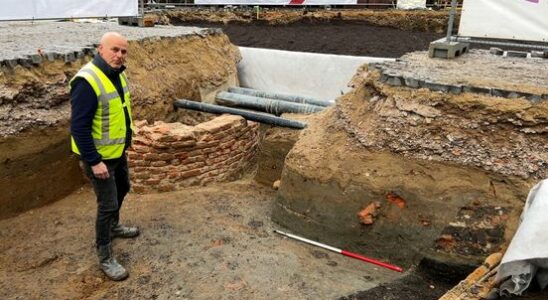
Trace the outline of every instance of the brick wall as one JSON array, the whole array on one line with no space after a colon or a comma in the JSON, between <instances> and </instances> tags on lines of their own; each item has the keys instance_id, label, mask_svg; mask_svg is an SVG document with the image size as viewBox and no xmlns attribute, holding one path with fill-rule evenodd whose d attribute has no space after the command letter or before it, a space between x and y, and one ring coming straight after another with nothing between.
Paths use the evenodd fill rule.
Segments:
<instances>
[{"instance_id":1,"label":"brick wall","mask_svg":"<svg viewBox=\"0 0 548 300\"><path fill-rule=\"evenodd\" d=\"M166 123L158 121L152 125L148 125L145 120L136 122L137 132L133 145L128 151L128 158L130 169L132 185L134 192L140 193L173 191L183 187L195 185L204 185L211 182L219 182L237 179L255 154L258 142L259 124L246 120L239 116L223 115L210 121L194 126L188 126L181 123Z\"/></svg>"}]
</instances>

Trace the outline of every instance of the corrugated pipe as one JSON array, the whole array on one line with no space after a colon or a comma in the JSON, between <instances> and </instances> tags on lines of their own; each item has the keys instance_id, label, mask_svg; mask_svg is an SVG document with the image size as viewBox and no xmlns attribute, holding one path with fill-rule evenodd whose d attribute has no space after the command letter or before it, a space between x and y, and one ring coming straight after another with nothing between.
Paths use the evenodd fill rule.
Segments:
<instances>
[{"instance_id":1,"label":"corrugated pipe","mask_svg":"<svg viewBox=\"0 0 548 300\"><path fill-rule=\"evenodd\" d=\"M251 96L226 92L219 92L216 97L217 102L224 105L244 107L267 112L277 115L281 115L283 113L298 113L309 114L323 110L325 107L307 104L294 103L266 98L262 98Z\"/></svg>"},{"instance_id":2,"label":"corrugated pipe","mask_svg":"<svg viewBox=\"0 0 548 300\"><path fill-rule=\"evenodd\" d=\"M229 92L246 95L258 97L267 98L285 101L305 104L309 104L326 107L334 104L334 101L324 100L308 97L279 93L261 91L253 89L248 88L236 87L230 87Z\"/></svg>"},{"instance_id":3,"label":"corrugated pipe","mask_svg":"<svg viewBox=\"0 0 548 300\"><path fill-rule=\"evenodd\" d=\"M262 113L233 108L217 105L198 102L183 99L179 99L174 101L174 106L178 108L183 108L201 111L204 112L220 114L227 113L235 115L239 115L249 120L272 125L300 129L306 128L307 124L302 122L283 118L269 115Z\"/></svg>"}]
</instances>

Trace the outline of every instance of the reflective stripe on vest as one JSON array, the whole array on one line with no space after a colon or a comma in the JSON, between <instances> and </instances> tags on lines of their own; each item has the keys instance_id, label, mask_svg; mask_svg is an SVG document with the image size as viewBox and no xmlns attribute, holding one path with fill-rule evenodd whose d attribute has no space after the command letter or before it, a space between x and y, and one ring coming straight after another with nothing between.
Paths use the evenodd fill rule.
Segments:
<instances>
[{"instance_id":1,"label":"reflective stripe on vest","mask_svg":"<svg viewBox=\"0 0 548 300\"><path fill-rule=\"evenodd\" d=\"M94 117L92 127L92 134L94 143L99 153L105 159L111 159L121 157L126 140L126 122L125 118L124 107L127 107L131 129L134 130L131 118L131 102L126 75L121 72L120 78L125 100L122 104L122 100L115 87L101 70L90 62L79 71L71 81L78 77L85 79L92 87L96 94L98 102L98 108ZM77 146L72 138L72 147L73 151L79 154ZM120 105L114 106L116 110L111 111L111 104L118 104L111 101L119 101ZM105 86L105 79L111 86L108 92ZM111 128L111 121L119 125L115 128ZM116 120L114 120L114 116L118 116ZM119 132L122 128L124 132ZM116 137L111 138L112 134ZM120 114L123 119L120 119ZM100 133L100 138L97 134Z\"/></svg>"}]
</instances>

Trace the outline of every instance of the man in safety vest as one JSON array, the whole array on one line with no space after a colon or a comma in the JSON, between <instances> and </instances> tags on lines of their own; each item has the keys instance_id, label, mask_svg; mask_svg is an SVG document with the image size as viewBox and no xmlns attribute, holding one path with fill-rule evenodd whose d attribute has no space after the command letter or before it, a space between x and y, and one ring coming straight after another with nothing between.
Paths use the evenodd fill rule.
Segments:
<instances>
[{"instance_id":1,"label":"man in safety vest","mask_svg":"<svg viewBox=\"0 0 548 300\"><path fill-rule=\"evenodd\" d=\"M79 155L83 163L85 173L93 185L97 199L96 244L101 269L111 280L122 280L128 277L128 272L115 259L112 252L111 239L117 237L130 238L139 235L139 228L123 226L119 222L119 214L123 200L130 188L127 160L125 152L130 145L134 129L131 114L131 103L124 63L127 56L128 46L127 39L118 33L110 32L104 34L97 49L98 53L91 62L82 67L70 82L72 111L71 124L71 135L72 151Z\"/></svg>"}]
</instances>

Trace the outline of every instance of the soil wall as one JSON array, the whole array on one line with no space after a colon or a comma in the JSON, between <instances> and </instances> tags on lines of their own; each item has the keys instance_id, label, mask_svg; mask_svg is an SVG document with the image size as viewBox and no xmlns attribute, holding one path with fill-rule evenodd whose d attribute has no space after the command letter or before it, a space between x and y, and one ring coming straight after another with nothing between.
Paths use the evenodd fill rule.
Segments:
<instances>
[{"instance_id":1,"label":"soil wall","mask_svg":"<svg viewBox=\"0 0 548 300\"><path fill-rule=\"evenodd\" d=\"M12 68L0 68L0 165L0 206L0 218L8 217L30 208L39 206L63 197L81 185L83 180L76 158L70 156L69 129L70 108L68 82L72 77L91 57L85 56L67 63L61 59L46 61L36 67L23 68L20 64ZM213 32L211 34L175 37L151 38L130 42L127 74L130 82L135 119L178 121L193 125L199 122L211 119L213 115L183 111L175 111L171 103L175 98L184 98L197 101L211 101L216 90L237 84L236 65L240 58L238 49L232 45L224 34Z\"/></svg>"},{"instance_id":2,"label":"soil wall","mask_svg":"<svg viewBox=\"0 0 548 300\"><path fill-rule=\"evenodd\" d=\"M448 224L462 222L464 215L494 222L487 227L492 229L502 222L502 235L486 238L472 238L483 251L463 254L470 256L468 261L480 260L483 253L501 248L512 234L523 202L531 185L546 172L546 166L535 161L532 168L521 159L525 157L541 159L546 138L543 134L524 129L546 125L545 103L532 104L525 100L508 101L486 96L465 94L459 95L403 88L387 87L377 81L379 74L364 71L354 79L355 90L339 98L335 107L309 119L309 124L286 158L276 207L273 216L274 220L304 236L400 264L405 267L415 263L430 252L434 253L441 234L453 231L454 236L448 238L450 244L455 242L461 232L457 233ZM361 223L357 213L374 202L378 202L376 211L372 213L373 223L367 226ZM469 213L473 211L496 211L495 207L501 209L499 219ZM499 117L501 123L491 122L497 117L510 115L523 121L508 124ZM505 160L499 165L482 163L492 158ZM448 253L449 257L464 257L460 254ZM515 149L516 155L505 153L509 149ZM472 124L477 125L472 131L467 128ZM472 142L474 147L464 147Z\"/></svg>"}]
</instances>

